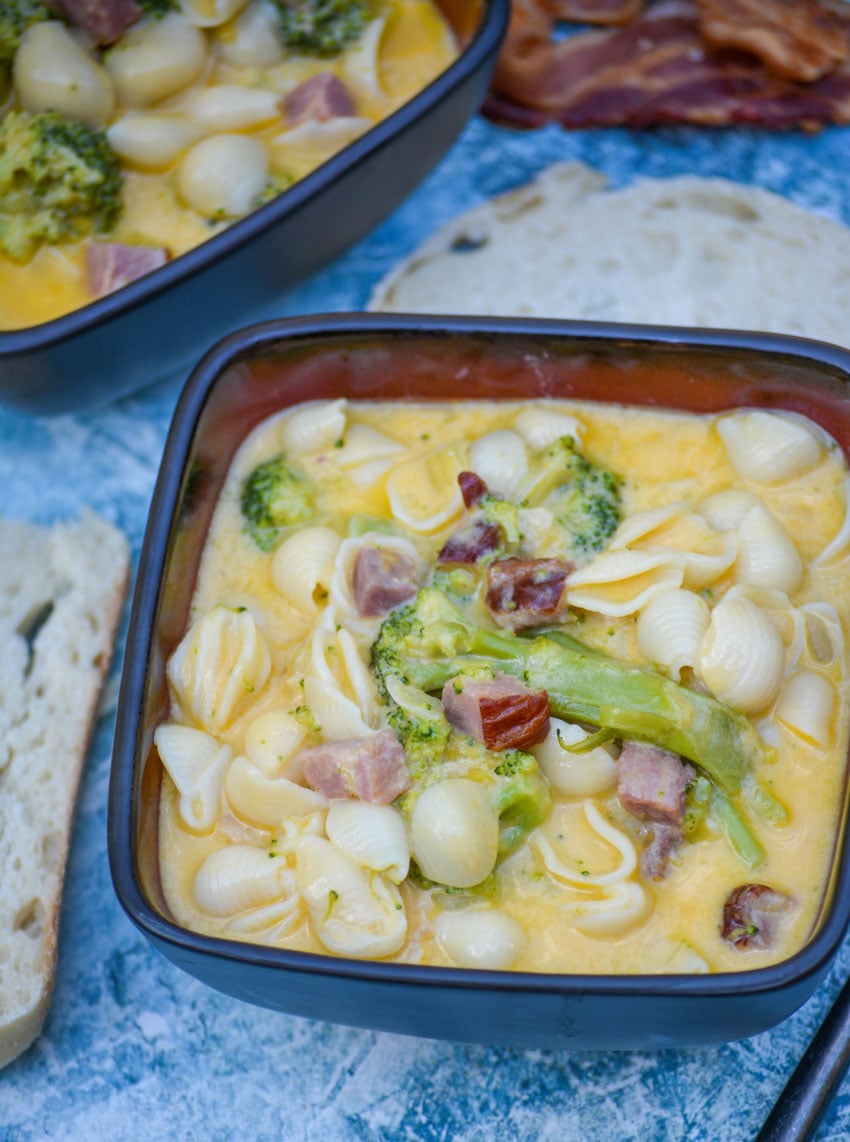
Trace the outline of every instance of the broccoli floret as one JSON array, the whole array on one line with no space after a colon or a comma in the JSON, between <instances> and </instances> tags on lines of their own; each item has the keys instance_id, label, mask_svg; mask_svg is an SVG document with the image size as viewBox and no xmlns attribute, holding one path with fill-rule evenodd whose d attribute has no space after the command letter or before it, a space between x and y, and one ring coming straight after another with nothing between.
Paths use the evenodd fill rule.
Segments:
<instances>
[{"instance_id":1,"label":"broccoli floret","mask_svg":"<svg viewBox=\"0 0 850 1142\"><path fill-rule=\"evenodd\" d=\"M140 6L145 14L154 19L163 19L168 13L177 9L178 5L175 0L138 0Z\"/></svg>"},{"instance_id":2,"label":"broccoli floret","mask_svg":"<svg viewBox=\"0 0 850 1142\"><path fill-rule=\"evenodd\" d=\"M268 552L275 547L283 532L294 526L308 521L315 516L312 491L305 474L289 465L285 455L281 454L258 465L243 484L240 502L245 530L261 550Z\"/></svg>"},{"instance_id":3,"label":"broccoli floret","mask_svg":"<svg viewBox=\"0 0 850 1142\"><path fill-rule=\"evenodd\" d=\"M117 161L104 134L51 111L33 115L22 112L10 112L0 125L0 249L14 261L27 261L41 243L53 244L80 239L93 232L107 232L113 227L121 208L122 178Z\"/></svg>"},{"instance_id":4,"label":"broccoli floret","mask_svg":"<svg viewBox=\"0 0 850 1142\"><path fill-rule=\"evenodd\" d=\"M51 19L51 15L45 6L37 0L0 0L0 69L5 65L11 64L18 50L23 34L31 25Z\"/></svg>"},{"instance_id":5,"label":"broccoli floret","mask_svg":"<svg viewBox=\"0 0 850 1142\"><path fill-rule=\"evenodd\" d=\"M539 475L532 492L533 501L547 507L570 535L571 554L586 558L602 550L620 522L621 506L621 480L615 474L592 463L577 451L571 437L562 437L543 452L539 462Z\"/></svg>"},{"instance_id":6,"label":"broccoli floret","mask_svg":"<svg viewBox=\"0 0 850 1142\"><path fill-rule=\"evenodd\" d=\"M656 672L616 660L558 631L532 638L478 628L438 590L423 587L412 602L384 622L373 648L372 665L385 692L390 673L427 693L438 693L448 680L483 668L517 677L531 688L547 691L552 713L568 720L592 725L611 732L613 736L651 742L693 761L727 799L742 797L758 809L745 786L772 757L772 752L746 718L718 700L689 689ZM506 757L501 764L512 765Z\"/></svg>"},{"instance_id":7,"label":"broccoli floret","mask_svg":"<svg viewBox=\"0 0 850 1142\"><path fill-rule=\"evenodd\" d=\"M274 0L278 11L278 25L280 37L286 46L301 53L322 57L336 56L359 38L372 17L369 0Z\"/></svg>"}]
</instances>

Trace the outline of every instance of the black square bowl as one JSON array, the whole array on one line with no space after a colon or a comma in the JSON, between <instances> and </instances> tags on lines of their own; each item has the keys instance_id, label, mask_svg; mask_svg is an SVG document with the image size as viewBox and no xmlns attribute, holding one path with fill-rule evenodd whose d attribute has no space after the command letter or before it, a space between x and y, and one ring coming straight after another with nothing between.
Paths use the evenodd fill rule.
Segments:
<instances>
[{"instance_id":1,"label":"black square bowl","mask_svg":"<svg viewBox=\"0 0 850 1142\"><path fill-rule=\"evenodd\" d=\"M175 922L164 899L158 871L158 808L162 766L153 744L154 729L169 714L165 664L184 632L205 535L233 455L252 428L268 415L304 400L344 397L364 400L568 397L706 413L743 406L785 409L804 414L829 431L847 455L850 450L850 353L819 343L771 335L505 319L343 315L265 323L229 337L212 350L193 372L176 410L150 512L133 607L120 697L109 796L108 847L115 889L128 916L169 960L212 987L255 1004L327 1021L450 1040L555 1048L659 1048L714 1043L750 1036L780 1022L805 1001L824 977L850 920L846 777L827 886L813 931L802 951L773 967L712 975L571 975L472 970L365 961L281 950L197 934Z\"/></svg>"},{"instance_id":2,"label":"black square bowl","mask_svg":"<svg viewBox=\"0 0 850 1142\"><path fill-rule=\"evenodd\" d=\"M193 363L210 344L240 327L283 292L323 266L372 229L405 199L439 160L483 101L509 16L510 0L436 0L455 35L461 53L454 63L410 101L267 204L194 249L122 289L54 320L24 329L0 333L0 404L28 413L53 415L115 400Z\"/></svg>"}]
</instances>

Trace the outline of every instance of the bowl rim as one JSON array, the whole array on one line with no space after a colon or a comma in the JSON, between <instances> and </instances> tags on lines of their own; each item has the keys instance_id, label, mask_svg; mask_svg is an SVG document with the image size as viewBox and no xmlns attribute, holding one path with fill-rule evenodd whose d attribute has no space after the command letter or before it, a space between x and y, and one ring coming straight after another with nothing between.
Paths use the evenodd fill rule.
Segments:
<instances>
[{"instance_id":1,"label":"bowl rim","mask_svg":"<svg viewBox=\"0 0 850 1142\"><path fill-rule=\"evenodd\" d=\"M105 323L181 283L222 260L239 247L252 242L290 216L294 216L346 172L357 168L372 154L379 151L467 80L497 49L505 33L510 13L510 0L481 0L481 18L468 43L462 47L456 60L405 103L267 203L152 272L107 295L50 320L19 329L0 330L0 360L51 347Z\"/></svg>"},{"instance_id":2,"label":"bowl rim","mask_svg":"<svg viewBox=\"0 0 850 1142\"><path fill-rule=\"evenodd\" d=\"M621 347L631 345L732 350L746 354L777 355L839 370L850 380L850 352L827 343L790 335L741 331L528 318L498 318L395 314L337 313L282 318L249 326L222 339L197 364L180 395L166 440L144 536L129 623L116 720L108 795L107 844L111 875L118 900L133 923L157 945L248 966L395 986L430 984L450 988L596 996L756 996L784 990L823 974L838 950L850 921L850 830L846 816L840 819L830 904L816 933L802 949L778 964L754 969L708 974L586 974L501 971L365 960L277 948L198 933L162 916L148 901L136 877L133 793L144 694L162 571L178 506L185 463L201 413L222 371L240 355L319 338L410 334L441 336L463 335L564 337L579 343L612 342Z\"/></svg>"}]
</instances>

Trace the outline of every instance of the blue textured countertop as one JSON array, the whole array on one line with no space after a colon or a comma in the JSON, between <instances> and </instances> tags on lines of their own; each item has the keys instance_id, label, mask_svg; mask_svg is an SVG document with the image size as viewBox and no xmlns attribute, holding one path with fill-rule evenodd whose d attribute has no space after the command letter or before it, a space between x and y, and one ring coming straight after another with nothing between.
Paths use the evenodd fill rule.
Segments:
<instances>
[{"instance_id":1,"label":"blue textured countertop","mask_svg":"<svg viewBox=\"0 0 850 1142\"><path fill-rule=\"evenodd\" d=\"M850 969L848 943L824 985L801 1010L775 1030L744 1042L708 1049L589 1054L467 1046L347 1029L257 1009L212 992L159 957L126 919L113 894L106 852L106 805L117 680L122 648L120 644L81 790L68 868L54 1001L43 1034L30 1050L0 1073L0 1140L103 1138L306 1139L527 1140L691 1139L752 1139ZM786 194L799 203L850 223L850 130L834 129L815 136L672 130L634 134L616 131L516 133L476 120L419 191L369 238L261 316L363 308L380 276L455 212L526 181L552 161L581 158L623 185L638 175L667 176L686 172L731 177ZM137 559L161 450L182 379L178 376L107 408L42 421L0 410L0 477L4 513L43 522L76 514L87 503L125 529ZM822 1138L850 1137L850 1089L844 1088L822 1128Z\"/></svg>"}]
</instances>

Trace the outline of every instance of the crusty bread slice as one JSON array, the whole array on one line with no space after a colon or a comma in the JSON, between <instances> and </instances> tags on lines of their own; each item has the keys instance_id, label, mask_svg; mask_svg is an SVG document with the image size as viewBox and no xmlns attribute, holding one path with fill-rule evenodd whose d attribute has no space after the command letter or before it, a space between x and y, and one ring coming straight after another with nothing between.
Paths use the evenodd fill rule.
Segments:
<instances>
[{"instance_id":1,"label":"crusty bread slice","mask_svg":"<svg viewBox=\"0 0 850 1142\"><path fill-rule=\"evenodd\" d=\"M0 1067L19 1055L38 1036L48 1010L55 970L59 911L75 798L127 586L129 562L127 542L121 532L89 510L77 521L42 528L22 521L0 520L0 870Z\"/></svg>"},{"instance_id":2,"label":"crusty bread slice","mask_svg":"<svg viewBox=\"0 0 850 1142\"><path fill-rule=\"evenodd\" d=\"M604 176L579 163L553 165L527 186L489 201L449 222L378 284L368 308L396 312L547 317L758 330L798 334L850 347L850 230L838 222L806 210L769 191L724 180L688 176L668 179L643 179L624 189L610 189Z\"/></svg>"}]
</instances>

